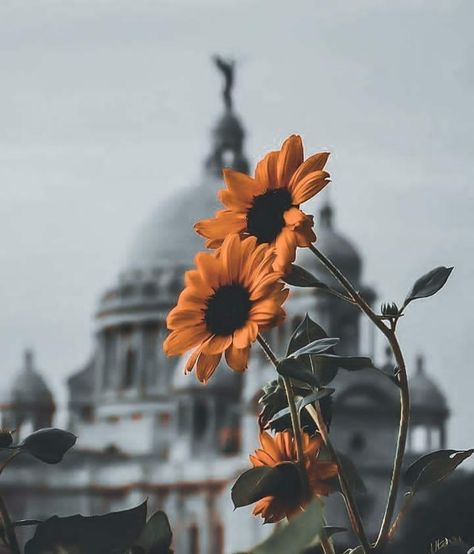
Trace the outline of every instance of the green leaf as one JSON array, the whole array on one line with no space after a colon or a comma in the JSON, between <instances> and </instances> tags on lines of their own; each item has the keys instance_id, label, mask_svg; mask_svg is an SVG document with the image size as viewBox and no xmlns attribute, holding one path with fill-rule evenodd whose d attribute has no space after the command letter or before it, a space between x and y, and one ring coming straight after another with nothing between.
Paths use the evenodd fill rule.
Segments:
<instances>
[{"instance_id":1,"label":"green leaf","mask_svg":"<svg viewBox=\"0 0 474 554\"><path fill-rule=\"evenodd\" d=\"M474 449L464 451L448 450L441 450L433 452L420 458L411 465L407 470L405 474L405 481L412 489L413 493L426 488L448 477L460 464L474 453Z\"/></svg>"},{"instance_id":2,"label":"green leaf","mask_svg":"<svg viewBox=\"0 0 474 554\"><path fill-rule=\"evenodd\" d=\"M277 372L282 376L298 380L308 384L314 387L319 387L320 383L311 369L301 363L301 361L294 358L285 358L279 362L276 368Z\"/></svg>"},{"instance_id":3,"label":"green leaf","mask_svg":"<svg viewBox=\"0 0 474 554\"><path fill-rule=\"evenodd\" d=\"M58 463L62 460L65 453L75 444L77 437L70 432L54 428L45 428L36 431L25 438L23 442L17 446L24 451L26 451L36 458L48 464L54 464Z\"/></svg>"},{"instance_id":4,"label":"green leaf","mask_svg":"<svg viewBox=\"0 0 474 554\"><path fill-rule=\"evenodd\" d=\"M300 411L308 405L319 401L324 398L331 395L335 392L335 388L321 388L321 389L305 397L298 401L297 405L297 409Z\"/></svg>"},{"instance_id":5,"label":"green leaf","mask_svg":"<svg viewBox=\"0 0 474 554\"><path fill-rule=\"evenodd\" d=\"M403 307L405 307L413 300L428 297L433 295L437 292L444 286L454 267L445 267L441 266L432 270L421 277L414 284L412 289L405 299Z\"/></svg>"},{"instance_id":6,"label":"green leaf","mask_svg":"<svg viewBox=\"0 0 474 554\"><path fill-rule=\"evenodd\" d=\"M249 469L240 475L231 490L231 497L235 508L249 505L266 496L265 491L265 477L271 474L272 468L268 466L262 466Z\"/></svg>"},{"instance_id":7,"label":"green leaf","mask_svg":"<svg viewBox=\"0 0 474 554\"><path fill-rule=\"evenodd\" d=\"M357 371L359 370L373 368L373 364L372 360L368 357L352 356L342 356L334 354L326 353L322 353L313 357L313 358L325 360L328 366L331 366L337 368L342 368L351 371Z\"/></svg>"},{"instance_id":8,"label":"green leaf","mask_svg":"<svg viewBox=\"0 0 474 554\"><path fill-rule=\"evenodd\" d=\"M299 349L318 339L328 338L328 336L324 329L315 322L306 314L303 320L294 331L290 339L287 352L287 357Z\"/></svg>"},{"instance_id":9,"label":"green leaf","mask_svg":"<svg viewBox=\"0 0 474 554\"><path fill-rule=\"evenodd\" d=\"M32 539L28 541L25 547L25 554L121 554L132 546L143 529L146 519L146 502L128 511L114 512L99 516L86 517L79 515L64 517L54 516L39 524Z\"/></svg>"},{"instance_id":10,"label":"green leaf","mask_svg":"<svg viewBox=\"0 0 474 554\"><path fill-rule=\"evenodd\" d=\"M329 289L328 285L327 285L303 268L295 264L291 264L291 272L283 278L283 281L290 285L301 287L308 287L324 289Z\"/></svg>"},{"instance_id":11,"label":"green leaf","mask_svg":"<svg viewBox=\"0 0 474 554\"><path fill-rule=\"evenodd\" d=\"M301 485L301 480L297 464L290 462L283 462L272 467L262 466L252 468L241 474L232 488L231 493L231 497L235 508L245 506L253 503L267 496L277 496L283 501L287 496L294 497Z\"/></svg>"},{"instance_id":12,"label":"green leaf","mask_svg":"<svg viewBox=\"0 0 474 554\"><path fill-rule=\"evenodd\" d=\"M157 511L152 516L144 527L138 540L134 545L134 549L141 548L140 552L144 554L169 554L172 541L172 532L167 515L162 511Z\"/></svg>"},{"instance_id":13,"label":"green leaf","mask_svg":"<svg viewBox=\"0 0 474 554\"><path fill-rule=\"evenodd\" d=\"M262 543L251 550L248 554L300 554L303 549L319 534L322 527L322 506L319 500L315 498L307 507L304 512L291 519L289 523L278 528L271 534L269 538Z\"/></svg>"},{"instance_id":14,"label":"green leaf","mask_svg":"<svg viewBox=\"0 0 474 554\"><path fill-rule=\"evenodd\" d=\"M289 357L297 358L306 355L313 355L323 353L327 351L335 346L340 342L340 338L330 338L329 337L315 340L295 351Z\"/></svg>"}]
</instances>

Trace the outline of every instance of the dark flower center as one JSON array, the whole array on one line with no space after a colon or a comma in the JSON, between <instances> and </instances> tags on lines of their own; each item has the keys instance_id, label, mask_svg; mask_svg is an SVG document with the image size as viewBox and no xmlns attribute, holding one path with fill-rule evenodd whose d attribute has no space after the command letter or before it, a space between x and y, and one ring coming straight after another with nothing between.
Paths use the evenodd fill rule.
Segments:
<instances>
[{"instance_id":1,"label":"dark flower center","mask_svg":"<svg viewBox=\"0 0 474 554\"><path fill-rule=\"evenodd\" d=\"M259 243L270 243L274 241L285 224L283 216L284 212L291 207L291 194L286 188L269 190L265 193L254 198L252 207L247 211L247 229L250 234L256 236Z\"/></svg>"},{"instance_id":2,"label":"dark flower center","mask_svg":"<svg viewBox=\"0 0 474 554\"><path fill-rule=\"evenodd\" d=\"M238 284L221 286L207 301L207 306L204 317L207 328L210 333L223 336L231 335L235 330L240 328L247 322L251 304L248 291L242 286Z\"/></svg>"}]
</instances>

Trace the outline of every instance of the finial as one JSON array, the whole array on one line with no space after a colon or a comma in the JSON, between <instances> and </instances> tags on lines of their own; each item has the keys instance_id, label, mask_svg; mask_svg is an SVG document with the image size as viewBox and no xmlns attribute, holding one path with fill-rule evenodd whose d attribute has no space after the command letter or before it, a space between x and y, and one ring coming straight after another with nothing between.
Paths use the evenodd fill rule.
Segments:
<instances>
[{"instance_id":1,"label":"finial","mask_svg":"<svg viewBox=\"0 0 474 554\"><path fill-rule=\"evenodd\" d=\"M326 202L320 211L320 216L321 224L325 226L326 227L330 228L332 227L333 219L333 209L330 203Z\"/></svg>"},{"instance_id":2,"label":"finial","mask_svg":"<svg viewBox=\"0 0 474 554\"><path fill-rule=\"evenodd\" d=\"M416 368L417 374L422 374L424 371L424 357L422 354L418 354L416 358Z\"/></svg>"},{"instance_id":3,"label":"finial","mask_svg":"<svg viewBox=\"0 0 474 554\"><path fill-rule=\"evenodd\" d=\"M34 360L34 353L32 349L28 348L24 350L24 365L26 370L31 371L33 370Z\"/></svg>"},{"instance_id":4,"label":"finial","mask_svg":"<svg viewBox=\"0 0 474 554\"><path fill-rule=\"evenodd\" d=\"M225 59L217 55L214 55L213 59L217 67L224 76L224 82L223 97L225 106L228 111L232 111L232 91L234 83L234 73L235 61L233 60Z\"/></svg>"}]
</instances>

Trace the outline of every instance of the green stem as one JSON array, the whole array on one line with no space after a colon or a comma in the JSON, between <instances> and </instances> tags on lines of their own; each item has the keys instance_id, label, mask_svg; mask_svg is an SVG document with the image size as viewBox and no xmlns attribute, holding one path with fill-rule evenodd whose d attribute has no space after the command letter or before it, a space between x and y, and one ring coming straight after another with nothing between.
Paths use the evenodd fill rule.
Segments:
<instances>
[{"instance_id":1,"label":"green stem","mask_svg":"<svg viewBox=\"0 0 474 554\"><path fill-rule=\"evenodd\" d=\"M304 406L309 414L315 422L319 430L322 439L329 453L331 458L338 466L338 478L341 488L351 524L354 532L358 537L362 546L365 550L365 552L369 552L371 548L368 539L366 535L361 517L358 511L356 502L351 489L345 475L343 467L338 454L329 438L329 434L322 415L319 403L315 406L311 405Z\"/></svg>"},{"instance_id":2,"label":"green stem","mask_svg":"<svg viewBox=\"0 0 474 554\"><path fill-rule=\"evenodd\" d=\"M375 313L370 306L356 290L350 282L331 261L314 246L310 245L310 249L313 253L333 275L340 284L349 294L358 306L385 336L390 345L397 363L400 394L400 416L398 437L390 484L386 506L379 532L374 548L380 552L388 539L391 522L396 502L407 438L409 419L409 395L408 382L405 362L394 330L387 326Z\"/></svg>"},{"instance_id":3,"label":"green stem","mask_svg":"<svg viewBox=\"0 0 474 554\"><path fill-rule=\"evenodd\" d=\"M20 550L16 535L9 513L5 502L2 496L0 496L0 513L2 520L4 528L8 546L11 550L12 554L20 554Z\"/></svg>"},{"instance_id":4,"label":"green stem","mask_svg":"<svg viewBox=\"0 0 474 554\"><path fill-rule=\"evenodd\" d=\"M302 431L296 405L294 392L289 378L283 377L283 381L288 402L295 441L297 454L297 460L300 464L304 464L304 451L303 446ZM268 344L262 336L258 333L257 340L265 353L274 366L278 367L278 360Z\"/></svg>"}]
</instances>

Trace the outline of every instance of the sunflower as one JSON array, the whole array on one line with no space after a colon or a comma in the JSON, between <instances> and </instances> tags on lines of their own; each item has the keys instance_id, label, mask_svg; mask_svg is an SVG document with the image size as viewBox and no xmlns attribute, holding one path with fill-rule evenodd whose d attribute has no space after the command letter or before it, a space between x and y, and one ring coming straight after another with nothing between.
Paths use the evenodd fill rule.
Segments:
<instances>
[{"instance_id":1,"label":"sunflower","mask_svg":"<svg viewBox=\"0 0 474 554\"><path fill-rule=\"evenodd\" d=\"M304 462L311 496L326 496L334 490L332 486L325 481L336 476L338 472L336 463L318 459L323 441L319 435L313 437L303 432ZM275 523L285 517L289 518L301 511L310 499L304 495L299 484L295 482L292 487L287 487L280 496L267 496L256 502L253 512L254 515L261 515L265 523ZM284 462L293 461L297 459L295 442L292 434L288 431L276 433L274 437L265 431L260 434L261 448L256 450L254 454L249 456L253 467L266 466L275 466Z\"/></svg>"},{"instance_id":2,"label":"sunflower","mask_svg":"<svg viewBox=\"0 0 474 554\"><path fill-rule=\"evenodd\" d=\"M171 332L163 344L164 352L170 356L182 354L190 349L194 349L185 366L185 371L190 372L196 364L198 380L205 383L214 372L224 352L227 363L235 371L243 371L247 367L250 344L255 341L258 333L280 323L285 317L282 305L289 293L280 280L282 274L273 269L274 253L267 245L258 245L255 236L241 240L238 234L226 236L220 249L212 253L198 253L195 259L196 268L185 273L185 288L179 296L177 306L169 312L166 324Z\"/></svg>"},{"instance_id":3,"label":"sunflower","mask_svg":"<svg viewBox=\"0 0 474 554\"><path fill-rule=\"evenodd\" d=\"M244 236L250 235L256 237L259 244L266 243L276 246L275 269L286 271L295 258L297 246L302 247L308 246L316 240L313 228L313 217L301 211L299 206L322 190L329 181L329 173L323 170L329 155L325 152L314 154L304 161L303 147L301 137L293 134L283 144L280 150L270 152L257 164L254 178L229 168L222 171L227 188L219 191L218 196L226 209L217 211L214 218L202 220L195 224L195 230L206 239L206 247L213 248L219 246L228 233L238 233Z\"/></svg>"}]
</instances>

